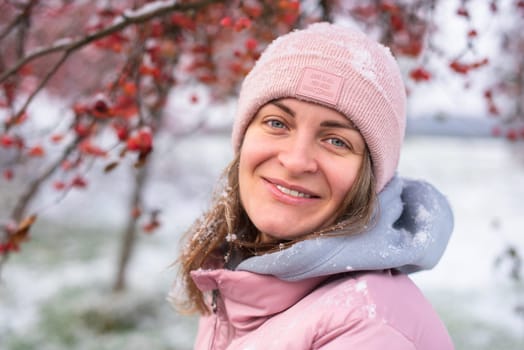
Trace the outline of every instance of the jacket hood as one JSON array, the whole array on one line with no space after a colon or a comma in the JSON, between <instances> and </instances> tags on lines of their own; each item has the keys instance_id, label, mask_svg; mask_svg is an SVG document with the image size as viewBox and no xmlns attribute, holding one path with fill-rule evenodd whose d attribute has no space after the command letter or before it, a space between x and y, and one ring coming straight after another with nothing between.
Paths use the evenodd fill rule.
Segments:
<instances>
[{"instance_id":1,"label":"jacket hood","mask_svg":"<svg viewBox=\"0 0 524 350\"><path fill-rule=\"evenodd\" d=\"M395 268L406 274L433 268L443 255L453 229L453 215L448 201L438 190L426 182L402 178L395 176L386 186L379 195L376 223L362 233L348 236L324 236L299 242L286 249L276 252L246 259L237 266L236 270L248 271L260 274L272 275L284 280L294 281L352 271L378 270Z\"/></svg>"}]
</instances>

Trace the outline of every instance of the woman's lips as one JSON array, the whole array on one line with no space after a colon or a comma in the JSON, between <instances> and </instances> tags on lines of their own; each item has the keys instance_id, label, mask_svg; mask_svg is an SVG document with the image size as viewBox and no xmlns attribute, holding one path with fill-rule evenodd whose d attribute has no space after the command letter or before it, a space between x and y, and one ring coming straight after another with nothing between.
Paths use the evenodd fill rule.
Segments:
<instances>
[{"instance_id":1,"label":"woman's lips","mask_svg":"<svg viewBox=\"0 0 524 350\"><path fill-rule=\"evenodd\" d=\"M319 198L319 196L313 192L303 187L289 184L284 181L278 179L270 178L264 178L265 181L272 185L280 192L286 195L296 198L302 199L306 199Z\"/></svg>"},{"instance_id":2,"label":"woman's lips","mask_svg":"<svg viewBox=\"0 0 524 350\"><path fill-rule=\"evenodd\" d=\"M279 190L285 194L287 194L294 197L311 198L313 197L308 194L287 188L280 185L275 185Z\"/></svg>"}]
</instances>

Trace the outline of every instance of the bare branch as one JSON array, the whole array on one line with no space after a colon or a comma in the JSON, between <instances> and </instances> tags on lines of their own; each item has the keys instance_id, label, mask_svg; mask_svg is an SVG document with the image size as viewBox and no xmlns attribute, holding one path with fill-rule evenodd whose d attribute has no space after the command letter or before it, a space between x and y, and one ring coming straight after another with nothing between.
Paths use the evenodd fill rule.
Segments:
<instances>
[{"instance_id":1,"label":"bare branch","mask_svg":"<svg viewBox=\"0 0 524 350\"><path fill-rule=\"evenodd\" d=\"M19 58L23 57L25 54L25 47L27 31L29 27L29 16L26 16L22 17L20 22L18 26L18 37L16 41L16 57Z\"/></svg>"},{"instance_id":2,"label":"bare branch","mask_svg":"<svg viewBox=\"0 0 524 350\"><path fill-rule=\"evenodd\" d=\"M8 24L2 32L0 32L0 41L4 39L18 24L28 17L28 15L32 8L36 3L38 1L34 0L30 0L23 9L21 13L10 23Z\"/></svg>"},{"instance_id":3,"label":"bare branch","mask_svg":"<svg viewBox=\"0 0 524 350\"><path fill-rule=\"evenodd\" d=\"M516 85L517 85L516 102L515 115L519 118L524 118L524 103L522 100L524 96L524 59L520 57L516 59L520 60L516 64L517 68Z\"/></svg>"},{"instance_id":4,"label":"bare branch","mask_svg":"<svg viewBox=\"0 0 524 350\"><path fill-rule=\"evenodd\" d=\"M16 114L14 119L16 120L27 108L34 98L38 93L47 83L50 79L62 65L70 54L70 52L65 52L60 59L51 69L42 80L37 87L31 94L27 99L24 104L21 108Z\"/></svg>"},{"instance_id":5,"label":"bare branch","mask_svg":"<svg viewBox=\"0 0 524 350\"><path fill-rule=\"evenodd\" d=\"M65 149L63 154L53 163L37 178L30 183L27 188L25 192L19 199L12 212L11 217L14 221L18 222L24 215L27 207L30 202L39 190L41 185L49 178L68 156L75 150L82 138L78 137Z\"/></svg>"},{"instance_id":6,"label":"bare branch","mask_svg":"<svg viewBox=\"0 0 524 350\"><path fill-rule=\"evenodd\" d=\"M6 264L9 257L9 254L7 253L0 255L0 283L2 279L2 273L3 267Z\"/></svg>"},{"instance_id":7,"label":"bare branch","mask_svg":"<svg viewBox=\"0 0 524 350\"><path fill-rule=\"evenodd\" d=\"M319 3L319 5L322 10L322 21L332 22L333 18L332 17L332 10L330 2L326 0L321 0Z\"/></svg>"},{"instance_id":8,"label":"bare branch","mask_svg":"<svg viewBox=\"0 0 524 350\"><path fill-rule=\"evenodd\" d=\"M138 217L129 216L123 235L118 260L118 268L112 288L114 293L116 292L124 290L126 286L126 272L136 241L136 230L138 221ZM133 191L130 203L130 211L138 207L142 204L144 188L148 177L150 165L149 163L139 169L135 174Z\"/></svg>"},{"instance_id":9,"label":"bare branch","mask_svg":"<svg viewBox=\"0 0 524 350\"><path fill-rule=\"evenodd\" d=\"M179 4L174 0L160 1L144 5L141 9L127 11L122 15L116 18L112 25L96 32L74 40L61 39L57 41L51 46L37 50L18 61L13 67L9 69L0 76L0 83L4 82L8 77L16 73L22 67L28 63L38 58L57 52L64 51L68 54L81 48L95 41L112 34L118 32L131 25L143 23L155 17L162 16L170 12L177 11L197 10L212 3L224 2L225 0L215 1L217 0L205 0L189 4Z\"/></svg>"},{"instance_id":10,"label":"bare branch","mask_svg":"<svg viewBox=\"0 0 524 350\"><path fill-rule=\"evenodd\" d=\"M37 178L29 184L24 194L19 199L12 212L11 217L13 221L18 223L24 217L27 207L31 201L38 192L41 186L56 170L78 145L82 138L78 137L65 149L63 154L53 163ZM9 257L9 252L4 252L0 257L0 280L1 278L2 269ZM4 239L7 239L8 232L4 232Z\"/></svg>"}]
</instances>

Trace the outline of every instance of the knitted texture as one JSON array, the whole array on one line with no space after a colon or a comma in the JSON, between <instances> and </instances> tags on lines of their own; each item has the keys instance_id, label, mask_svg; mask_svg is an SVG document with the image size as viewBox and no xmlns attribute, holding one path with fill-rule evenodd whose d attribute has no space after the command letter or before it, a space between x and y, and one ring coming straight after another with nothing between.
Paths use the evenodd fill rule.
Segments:
<instances>
[{"instance_id":1,"label":"knitted texture","mask_svg":"<svg viewBox=\"0 0 524 350\"><path fill-rule=\"evenodd\" d=\"M399 68L389 49L369 38L363 33L355 29L327 23L316 23L303 30L297 30L277 38L268 46L243 82L239 97L232 136L232 141L235 152L239 151L248 125L261 107L268 102L277 99L289 97L320 104L335 109L347 117L358 128L370 151L378 193L395 173L398 163L406 126L406 97L404 85Z\"/></svg>"}]
</instances>

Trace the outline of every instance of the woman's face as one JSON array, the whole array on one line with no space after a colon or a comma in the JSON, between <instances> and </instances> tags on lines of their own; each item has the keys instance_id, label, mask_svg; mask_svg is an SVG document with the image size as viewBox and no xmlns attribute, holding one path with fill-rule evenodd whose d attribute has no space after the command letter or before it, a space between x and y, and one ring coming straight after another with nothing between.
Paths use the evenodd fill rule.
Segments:
<instances>
[{"instance_id":1,"label":"woman's face","mask_svg":"<svg viewBox=\"0 0 524 350\"><path fill-rule=\"evenodd\" d=\"M363 158L365 143L361 135L343 115L332 109L315 104L294 99L283 99L266 104L260 109L247 129L240 152L239 173L239 183L241 202L248 216L261 233L262 242L274 239L290 240L332 225L340 212L341 207L348 192L357 178Z\"/></svg>"}]
</instances>

